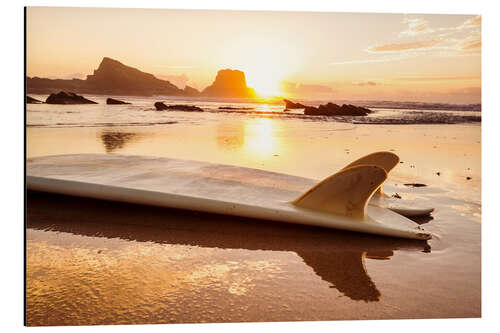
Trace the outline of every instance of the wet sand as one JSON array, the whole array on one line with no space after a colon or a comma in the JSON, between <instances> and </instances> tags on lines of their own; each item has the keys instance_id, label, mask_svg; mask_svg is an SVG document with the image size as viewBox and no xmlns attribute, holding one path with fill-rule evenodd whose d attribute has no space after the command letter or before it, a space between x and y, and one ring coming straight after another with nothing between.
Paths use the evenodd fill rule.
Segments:
<instances>
[{"instance_id":1,"label":"wet sand","mask_svg":"<svg viewBox=\"0 0 500 333\"><path fill-rule=\"evenodd\" d=\"M432 202L436 209L431 218L415 220L439 236L427 242L405 240L347 232L230 217L34 193L28 194L27 267L27 320L29 325L69 325L92 324L274 321L358 319L479 317L481 313L481 170L480 124L446 125L360 125L269 119L250 116L234 116L224 121L186 122L159 126L68 128L27 128L27 157L68 153L111 153L150 155L199 160L252 167L319 179L328 176L352 160L372 151L393 149L404 161L393 172L385 189L387 193ZM426 187L406 187L404 183L424 183Z\"/></svg>"}]
</instances>

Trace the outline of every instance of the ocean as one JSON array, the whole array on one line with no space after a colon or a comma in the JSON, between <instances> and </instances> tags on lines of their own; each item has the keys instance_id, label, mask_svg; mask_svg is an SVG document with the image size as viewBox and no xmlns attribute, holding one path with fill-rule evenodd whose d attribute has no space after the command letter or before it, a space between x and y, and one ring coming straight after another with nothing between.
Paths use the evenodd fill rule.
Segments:
<instances>
[{"instance_id":1,"label":"ocean","mask_svg":"<svg viewBox=\"0 0 500 333\"><path fill-rule=\"evenodd\" d=\"M111 126L141 126L166 125L174 123L192 122L220 121L233 117L259 117L283 119L301 119L305 121L380 124L426 124L480 122L481 118L480 105L458 105L429 103L399 102L337 101L338 104L351 104L368 107L374 112L365 117L354 117L344 116L340 117L310 116L304 115L302 109L285 111L284 103L257 103L240 99L211 99L168 97L109 96L132 103L128 105L105 105L107 96L85 95L85 97L98 103L89 105L71 105L27 104L27 127L88 127ZM204 113L196 112L170 111L156 112L153 104L157 101L163 101L167 104L181 104L198 106L203 109ZM300 100L307 105L316 106L326 102ZM48 95L29 94L34 98L44 101Z\"/></svg>"}]
</instances>

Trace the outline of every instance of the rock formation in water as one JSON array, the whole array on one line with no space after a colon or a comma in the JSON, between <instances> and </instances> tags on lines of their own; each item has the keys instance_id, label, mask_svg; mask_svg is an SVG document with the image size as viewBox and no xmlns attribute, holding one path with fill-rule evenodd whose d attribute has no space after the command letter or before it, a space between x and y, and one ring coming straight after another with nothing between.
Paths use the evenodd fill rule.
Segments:
<instances>
[{"instance_id":1,"label":"rock formation in water","mask_svg":"<svg viewBox=\"0 0 500 333\"><path fill-rule=\"evenodd\" d=\"M200 108L195 106L187 105L167 105L162 102L156 102L154 105L157 111L169 110L186 111L191 112L195 111L199 112L203 112L203 109Z\"/></svg>"},{"instance_id":2,"label":"rock formation in water","mask_svg":"<svg viewBox=\"0 0 500 333\"><path fill-rule=\"evenodd\" d=\"M246 80L244 72L237 70L228 69L218 70L218 72L214 82L209 86L203 90L201 94L208 97L222 97L245 98L253 98L257 96L254 89L247 87Z\"/></svg>"},{"instance_id":3,"label":"rock formation in water","mask_svg":"<svg viewBox=\"0 0 500 333\"><path fill-rule=\"evenodd\" d=\"M28 93L36 93L43 94L61 91L72 91L77 93L111 95L127 95L150 96L156 95L169 96L183 96L196 97L200 96L215 97L252 98L257 96L254 89L247 87L245 75L242 71L228 69L220 70L214 82L200 93L197 89L187 86L182 90L169 81L156 78L153 74L143 72L135 68L127 66L116 60L104 57L96 70L84 80L75 78L70 80L33 77L27 77L26 85Z\"/></svg>"},{"instance_id":4,"label":"rock formation in water","mask_svg":"<svg viewBox=\"0 0 500 333\"><path fill-rule=\"evenodd\" d=\"M104 56L99 66L92 75L88 75L85 80L77 79L66 80L62 79L53 79L34 77L27 77L27 91L30 93L52 93L63 90L68 91L73 91L78 93L116 95L138 95L142 96L161 95L191 96L196 94L193 88L185 90L180 89L168 81L159 79L153 75L125 65L120 62Z\"/></svg>"},{"instance_id":5,"label":"rock formation in water","mask_svg":"<svg viewBox=\"0 0 500 333\"><path fill-rule=\"evenodd\" d=\"M42 104L43 102L34 98L30 97L31 96L26 96L26 103L29 104Z\"/></svg>"},{"instance_id":6,"label":"rock formation in water","mask_svg":"<svg viewBox=\"0 0 500 333\"><path fill-rule=\"evenodd\" d=\"M360 107L355 106L350 104L343 104L342 106L332 103L328 103L317 107L318 108L309 106L305 107L304 114L309 115L339 116L365 116L373 111L366 108Z\"/></svg>"},{"instance_id":7,"label":"rock formation in water","mask_svg":"<svg viewBox=\"0 0 500 333\"><path fill-rule=\"evenodd\" d=\"M127 66L113 59L105 57L99 66L92 75L88 75L86 81L87 85L95 89L101 93L105 93L117 95L184 95L183 91L168 81L162 80L157 78L151 74L143 72L135 68Z\"/></svg>"},{"instance_id":8,"label":"rock formation in water","mask_svg":"<svg viewBox=\"0 0 500 333\"><path fill-rule=\"evenodd\" d=\"M287 99L283 99L283 100L285 103L285 108L288 109L304 109L308 106L306 106L300 103L295 103Z\"/></svg>"},{"instance_id":9,"label":"rock formation in water","mask_svg":"<svg viewBox=\"0 0 500 333\"><path fill-rule=\"evenodd\" d=\"M106 104L113 105L132 104L131 103L111 98L107 98L106 103Z\"/></svg>"},{"instance_id":10,"label":"rock formation in water","mask_svg":"<svg viewBox=\"0 0 500 333\"><path fill-rule=\"evenodd\" d=\"M45 103L50 104L99 104L95 102L85 98L72 92L67 92L61 91L58 93L53 93L49 95L45 102Z\"/></svg>"}]
</instances>

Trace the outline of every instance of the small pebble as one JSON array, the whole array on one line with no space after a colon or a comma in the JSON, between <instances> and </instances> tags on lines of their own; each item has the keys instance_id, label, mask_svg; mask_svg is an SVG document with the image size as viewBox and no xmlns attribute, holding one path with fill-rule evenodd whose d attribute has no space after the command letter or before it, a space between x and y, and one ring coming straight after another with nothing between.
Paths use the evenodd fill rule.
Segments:
<instances>
[{"instance_id":1,"label":"small pebble","mask_svg":"<svg viewBox=\"0 0 500 333\"><path fill-rule=\"evenodd\" d=\"M440 176L440 172L435 173L439 176Z\"/></svg>"},{"instance_id":2,"label":"small pebble","mask_svg":"<svg viewBox=\"0 0 500 333\"><path fill-rule=\"evenodd\" d=\"M466 177L467 180L471 180L471 177Z\"/></svg>"}]
</instances>

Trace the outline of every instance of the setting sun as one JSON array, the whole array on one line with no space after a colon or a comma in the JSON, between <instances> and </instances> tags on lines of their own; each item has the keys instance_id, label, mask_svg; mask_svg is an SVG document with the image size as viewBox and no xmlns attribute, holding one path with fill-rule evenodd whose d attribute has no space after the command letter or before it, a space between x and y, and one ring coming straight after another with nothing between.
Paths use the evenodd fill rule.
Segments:
<instances>
[{"instance_id":1,"label":"setting sun","mask_svg":"<svg viewBox=\"0 0 500 333\"><path fill-rule=\"evenodd\" d=\"M267 97L283 95L283 91L281 91L281 83L295 73L296 70L302 61L302 55L291 46L271 38L267 40L261 39L255 40L252 38L245 43L252 46L250 53L247 48L244 48L242 53L237 56L245 59L239 67L245 72L248 86L254 88L257 93L262 97Z\"/></svg>"},{"instance_id":2,"label":"setting sun","mask_svg":"<svg viewBox=\"0 0 500 333\"><path fill-rule=\"evenodd\" d=\"M261 67L250 68L246 71L247 75L247 81L249 86L254 88L257 93L262 97L268 97L280 95L281 93L279 88L284 75L283 72L285 71L278 68L269 66Z\"/></svg>"}]
</instances>

